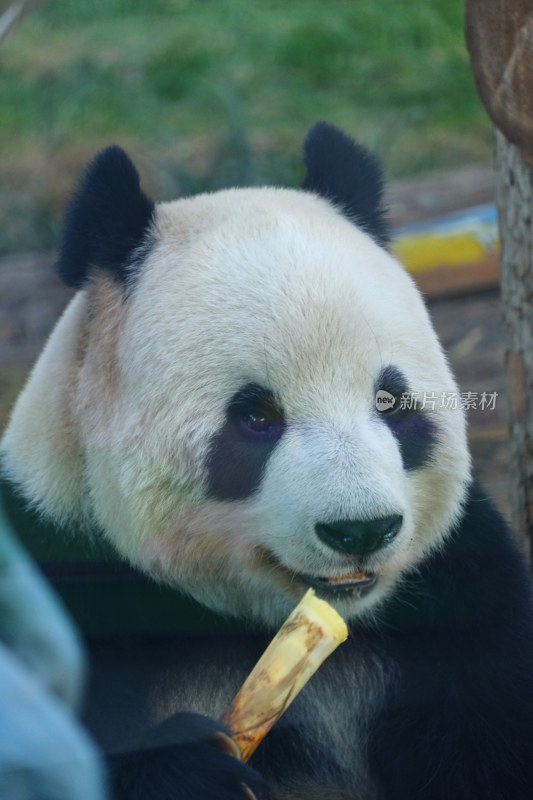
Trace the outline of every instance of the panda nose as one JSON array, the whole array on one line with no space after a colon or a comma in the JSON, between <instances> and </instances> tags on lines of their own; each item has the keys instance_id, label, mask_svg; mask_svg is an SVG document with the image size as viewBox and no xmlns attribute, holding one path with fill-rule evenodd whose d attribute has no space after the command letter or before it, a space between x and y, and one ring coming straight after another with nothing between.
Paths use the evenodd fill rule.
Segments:
<instances>
[{"instance_id":1,"label":"panda nose","mask_svg":"<svg viewBox=\"0 0 533 800\"><path fill-rule=\"evenodd\" d=\"M331 523L319 523L314 527L320 540L333 549L346 553L360 555L370 553L390 543L398 533L403 523L403 515L396 514L390 516L368 520L338 520Z\"/></svg>"}]
</instances>

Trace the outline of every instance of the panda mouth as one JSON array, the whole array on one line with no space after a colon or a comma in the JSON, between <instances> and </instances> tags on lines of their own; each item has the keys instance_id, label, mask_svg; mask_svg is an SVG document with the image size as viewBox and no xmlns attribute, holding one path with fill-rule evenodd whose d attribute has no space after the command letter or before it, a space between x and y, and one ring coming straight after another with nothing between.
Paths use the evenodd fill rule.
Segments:
<instances>
[{"instance_id":1,"label":"panda mouth","mask_svg":"<svg viewBox=\"0 0 533 800\"><path fill-rule=\"evenodd\" d=\"M260 549L260 562L263 569L266 567L269 571L274 570L274 574L283 574L291 587L296 583L308 588L313 588L321 598L334 600L342 597L353 596L360 598L370 592L378 582L379 577L377 573L361 569L335 576L322 576L299 573L283 564L268 550Z\"/></svg>"},{"instance_id":2,"label":"panda mouth","mask_svg":"<svg viewBox=\"0 0 533 800\"><path fill-rule=\"evenodd\" d=\"M305 575L297 575L298 579L316 590L322 596L331 596L352 593L356 594L360 597L369 592L376 584L378 580L378 576L374 573L363 571L356 572L339 576L325 577Z\"/></svg>"}]
</instances>

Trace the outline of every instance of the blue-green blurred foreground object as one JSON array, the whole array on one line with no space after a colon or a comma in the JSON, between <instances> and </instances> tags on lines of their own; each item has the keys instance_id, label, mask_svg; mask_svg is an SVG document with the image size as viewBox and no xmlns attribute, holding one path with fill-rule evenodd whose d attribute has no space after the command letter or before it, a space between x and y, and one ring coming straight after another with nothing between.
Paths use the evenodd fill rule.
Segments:
<instances>
[{"instance_id":1,"label":"blue-green blurred foreground object","mask_svg":"<svg viewBox=\"0 0 533 800\"><path fill-rule=\"evenodd\" d=\"M0 799L5 800L103 800L106 796L100 763L94 747L77 722L73 712L78 708L84 681L84 660L78 637L57 600L12 534L0 501Z\"/></svg>"}]
</instances>

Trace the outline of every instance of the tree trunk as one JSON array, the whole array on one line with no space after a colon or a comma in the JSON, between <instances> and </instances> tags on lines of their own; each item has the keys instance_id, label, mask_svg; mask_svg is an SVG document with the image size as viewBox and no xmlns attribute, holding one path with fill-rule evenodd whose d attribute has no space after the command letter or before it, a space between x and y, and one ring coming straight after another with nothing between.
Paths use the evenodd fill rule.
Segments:
<instances>
[{"instance_id":1,"label":"tree trunk","mask_svg":"<svg viewBox=\"0 0 533 800\"><path fill-rule=\"evenodd\" d=\"M501 289L504 326L506 337L506 361L511 415L510 424L513 478L513 521L519 533L524 537L529 556L533 556L532 548L533 538L533 182L533 171L523 160L517 148L508 142L502 133L496 131L497 198L501 247Z\"/></svg>"},{"instance_id":2,"label":"tree trunk","mask_svg":"<svg viewBox=\"0 0 533 800\"><path fill-rule=\"evenodd\" d=\"M531 560L533 553L533 253L533 5L531 0L466 0L466 39L478 92L496 129L497 198L501 247L501 285L503 316L506 338L506 364L510 401L510 436L513 476L513 521Z\"/></svg>"}]
</instances>

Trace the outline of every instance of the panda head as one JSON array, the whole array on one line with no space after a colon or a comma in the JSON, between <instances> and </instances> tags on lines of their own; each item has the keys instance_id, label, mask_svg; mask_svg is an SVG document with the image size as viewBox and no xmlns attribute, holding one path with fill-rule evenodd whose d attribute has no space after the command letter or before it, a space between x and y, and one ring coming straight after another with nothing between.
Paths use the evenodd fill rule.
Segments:
<instances>
[{"instance_id":1,"label":"panda head","mask_svg":"<svg viewBox=\"0 0 533 800\"><path fill-rule=\"evenodd\" d=\"M312 128L305 145L307 172L303 191L269 188L233 189L155 205L141 192L135 167L118 147L102 151L89 168L67 212L59 268L66 282L79 289L54 331L17 404L2 443L4 469L32 501L53 518L68 523L77 518L98 526L124 557L150 575L175 585L214 609L277 625L310 585L349 618L372 613L407 573L443 543L460 512L470 471L463 411L442 407L442 394L458 391L421 298L410 278L386 249L387 233L381 201L382 181L379 165L365 150L332 127L322 123ZM424 408L411 400L431 397Z\"/></svg>"}]
</instances>

